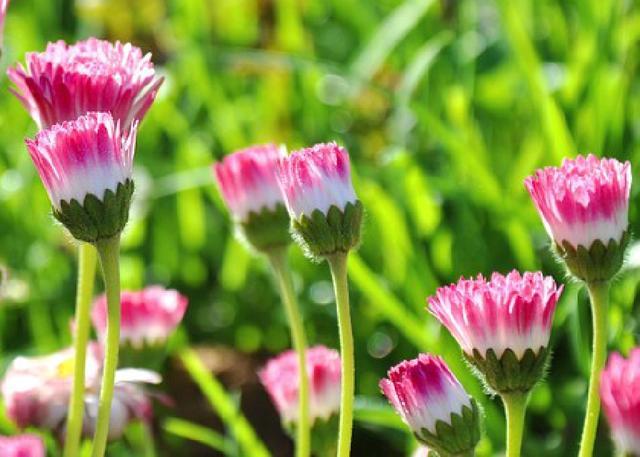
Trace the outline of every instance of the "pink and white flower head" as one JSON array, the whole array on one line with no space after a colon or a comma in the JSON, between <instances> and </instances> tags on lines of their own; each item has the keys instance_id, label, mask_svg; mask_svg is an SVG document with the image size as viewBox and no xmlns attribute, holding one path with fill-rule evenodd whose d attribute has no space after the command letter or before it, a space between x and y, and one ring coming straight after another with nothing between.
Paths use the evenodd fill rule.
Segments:
<instances>
[{"instance_id":1,"label":"pink and white flower head","mask_svg":"<svg viewBox=\"0 0 640 457\"><path fill-rule=\"evenodd\" d=\"M278 179L292 223L293 232L305 252L313 259L321 259L337 253L345 253L358 245L361 231L363 208L354 191L351 180L349 156L346 150L335 143L327 143L300 150L280 160L278 166Z\"/></svg>"},{"instance_id":2,"label":"pink and white flower head","mask_svg":"<svg viewBox=\"0 0 640 457\"><path fill-rule=\"evenodd\" d=\"M450 332L460 345L466 357L484 377L488 387L496 392L505 393L514 391L527 392L542 378L548 353L548 347L554 312L563 288L557 286L553 278L544 276L539 272L521 274L515 270L505 276L495 272L489 281L480 275L475 279L460 279L458 283L439 288L434 296L429 298L429 310Z\"/></svg>"},{"instance_id":3,"label":"pink and white flower head","mask_svg":"<svg viewBox=\"0 0 640 457\"><path fill-rule=\"evenodd\" d=\"M319 419L327 420L333 415L338 413L340 406L340 386L341 380L340 357L337 351L329 349L323 346L316 346L308 349L306 353L307 371L310 383L310 396L309 415L312 423ZM290 350L285 352L269 361L259 374L262 383L269 394L285 424L295 423L298 419L299 369L296 353Z\"/></svg>"},{"instance_id":4,"label":"pink and white flower head","mask_svg":"<svg viewBox=\"0 0 640 457\"><path fill-rule=\"evenodd\" d=\"M604 410L610 426L613 438L622 455L640 456L640 348L635 348L631 353L628 359L624 359L620 354L615 353L610 356L606 367L601 376L600 394Z\"/></svg>"},{"instance_id":5,"label":"pink and white flower head","mask_svg":"<svg viewBox=\"0 0 640 457\"><path fill-rule=\"evenodd\" d=\"M133 192L132 170L136 133L136 125L127 133L123 134L118 123L107 113L89 113L74 120L55 125L38 133L35 140L26 140L27 148L50 198L54 211L54 216L64 224L76 238L89 242L112 237L121 232L127 221L131 196ZM92 214L86 213L85 200L90 194L103 204L98 208L94 204L91 210ZM99 217L94 214L100 212Z\"/></svg>"},{"instance_id":6,"label":"pink and white flower head","mask_svg":"<svg viewBox=\"0 0 640 457\"><path fill-rule=\"evenodd\" d=\"M151 371L140 369L125 368L117 370L115 383L113 400L111 406L110 423L108 440L116 440L122 436L127 426L132 422L138 420L149 422L153 416L153 407L151 398L141 384L158 384L162 381L160 375ZM87 437L94 437L98 413L100 386L96 384L89 388L85 397L85 410L86 414L83 421L83 435Z\"/></svg>"},{"instance_id":7,"label":"pink and white flower head","mask_svg":"<svg viewBox=\"0 0 640 457\"><path fill-rule=\"evenodd\" d=\"M619 243L628 227L628 217L629 197L632 178L629 162L622 163L614 159L599 159L592 154L585 157L579 156L575 159L565 159L560 167L547 167L536 172L525 180L525 184L540 214L546 230L556 244L561 245L566 241L574 247L583 246L587 249L598 239L606 246L611 239Z\"/></svg>"},{"instance_id":8,"label":"pink and white flower head","mask_svg":"<svg viewBox=\"0 0 640 457\"><path fill-rule=\"evenodd\" d=\"M415 359L401 362L389 370L388 377L380 381L380 388L389 401L417 437L431 448L446 451L446 455L457 455L474 449L480 437L479 430L479 414L476 405L450 370L442 358L428 354L421 354ZM467 438L457 442L446 442L445 437L439 437L436 424L440 421L452 427L455 435ZM459 416L460 420L453 420L452 415ZM460 447L454 450L449 448L456 446Z\"/></svg>"},{"instance_id":9,"label":"pink and white flower head","mask_svg":"<svg viewBox=\"0 0 640 457\"><path fill-rule=\"evenodd\" d=\"M121 326L120 333L121 343L126 343L136 348L140 348L145 345L155 345L162 344L172 333L182 320L188 306L188 299L175 290L167 289L160 286L151 286L139 291L122 291L121 296ZM107 321L107 307L106 296L102 295L95 301L92 311L92 320L100 341L105 337Z\"/></svg>"},{"instance_id":10,"label":"pink and white flower head","mask_svg":"<svg viewBox=\"0 0 640 457\"><path fill-rule=\"evenodd\" d=\"M2 382L1 390L8 417L21 428L34 427L52 431L59 434L63 432L67 416L69 399L72 391L74 360L74 349L70 348L46 356L33 358L18 357L10 365ZM117 371L112 406L110 437L115 438L119 436L130 421L137 419L149 419L151 412L151 400L139 384L144 383L158 384L161 380L158 374L145 370L125 368ZM85 411L83 429L87 436L91 436L97 417L97 408L103 364L102 349L98 343L90 343L88 348L85 377Z\"/></svg>"},{"instance_id":11,"label":"pink and white flower head","mask_svg":"<svg viewBox=\"0 0 640 457\"><path fill-rule=\"evenodd\" d=\"M213 165L213 169L221 194L235 221L241 223L247 223L252 213L258 214L265 210L275 211L279 205L284 205L284 200L276 176L276 167L279 160L286 155L284 149L273 144L252 146L235 152L227 156L221 161Z\"/></svg>"},{"instance_id":12,"label":"pink and white flower head","mask_svg":"<svg viewBox=\"0 0 640 457\"><path fill-rule=\"evenodd\" d=\"M46 51L39 53L28 53L26 57L26 67L20 64L8 70L8 76L15 86L12 90L29 112L41 130L64 121L71 121L88 112L109 112L126 131L137 121L141 121L153 102L163 79L156 75L150 54L143 55L140 49L128 43L124 44L90 38L72 45L59 41L48 45Z\"/></svg>"},{"instance_id":13,"label":"pink and white flower head","mask_svg":"<svg viewBox=\"0 0 640 457\"><path fill-rule=\"evenodd\" d=\"M41 438L35 435L20 435L18 436L0 436L0 455L3 457L46 457L45 448L44 444Z\"/></svg>"},{"instance_id":14,"label":"pink and white flower head","mask_svg":"<svg viewBox=\"0 0 640 457\"><path fill-rule=\"evenodd\" d=\"M1 389L8 417L21 428L31 426L51 430L59 430L64 424L66 418L69 399L71 392L74 361L74 350L70 348L46 356L36 357L17 357L9 366L2 382ZM99 381L101 369L100 348L95 344L89 346L86 363L86 385L94 384Z\"/></svg>"},{"instance_id":15,"label":"pink and white flower head","mask_svg":"<svg viewBox=\"0 0 640 457\"><path fill-rule=\"evenodd\" d=\"M311 217L312 213L317 210L326 215L333 205L343 212L348 203L356 204L357 200L351 181L349 156L346 150L335 143L316 144L312 147L299 150L280 160L278 168L279 181L286 203L287 208L292 219L298 220L303 216Z\"/></svg>"}]
</instances>

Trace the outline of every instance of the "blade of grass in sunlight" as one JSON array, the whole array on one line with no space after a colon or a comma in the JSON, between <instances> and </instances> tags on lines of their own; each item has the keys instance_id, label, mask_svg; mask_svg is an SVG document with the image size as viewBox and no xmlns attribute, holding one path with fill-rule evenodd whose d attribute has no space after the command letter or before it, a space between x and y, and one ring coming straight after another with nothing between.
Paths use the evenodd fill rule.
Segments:
<instances>
[{"instance_id":1,"label":"blade of grass in sunlight","mask_svg":"<svg viewBox=\"0 0 640 457\"><path fill-rule=\"evenodd\" d=\"M192 350L186 350L178 356L191 377L199 386L212 408L219 416L237 442L244 455L259 457L270 457L270 454L238 407L237 403L224 389L220 382L209 372L196 353Z\"/></svg>"},{"instance_id":2,"label":"blade of grass in sunlight","mask_svg":"<svg viewBox=\"0 0 640 457\"><path fill-rule=\"evenodd\" d=\"M225 437L217 432L201 425L182 419L171 417L164 421L163 426L164 430L173 435L205 445L215 450L223 453L227 455L233 454L233 448Z\"/></svg>"}]
</instances>

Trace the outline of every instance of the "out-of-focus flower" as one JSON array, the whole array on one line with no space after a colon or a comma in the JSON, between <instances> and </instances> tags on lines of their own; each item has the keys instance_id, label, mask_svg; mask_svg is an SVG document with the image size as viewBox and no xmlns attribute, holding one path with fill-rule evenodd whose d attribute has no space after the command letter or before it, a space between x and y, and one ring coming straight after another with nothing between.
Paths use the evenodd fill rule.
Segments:
<instances>
[{"instance_id":1,"label":"out-of-focus flower","mask_svg":"<svg viewBox=\"0 0 640 457\"><path fill-rule=\"evenodd\" d=\"M439 288L434 296L428 299L429 310L450 332L460 345L465 355L484 375L490 387L501 393L513 390L528 391L541 378L548 352L548 346L555 307L563 288L557 286L552 277L544 277L540 272L523 274L513 271L505 276L494 272L489 282L480 274L476 279L460 279L458 283ZM504 365L509 360L509 370L505 370Z\"/></svg>"},{"instance_id":2,"label":"out-of-focus flower","mask_svg":"<svg viewBox=\"0 0 640 457\"><path fill-rule=\"evenodd\" d=\"M293 221L293 227L303 247L308 254L315 258L324 257L340 252L347 252L359 243L362 218L362 205L356 196L351 181L349 156L346 150L335 143L327 143L296 151L287 157L280 159L278 166L278 180L285 199L286 206Z\"/></svg>"},{"instance_id":3,"label":"out-of-focus flower","mask_svg":"<svg viewBox=\"0 0 640 457\"><path fill-rule=\"evenodd\" d=\"M33 435L21 435L17 436L0 436L0 456L5 457L46 457L44 443L40 437Z\"/></svg>"},{"instance_id":4,"label":"out-of-focus flower","mask_svg":"<svg viewBox=\"0 0 640 457\"><path fill-rule=\"evenodd\" d=\"M8 417L21 428L34 427L48 430L61 435L66 422L69 398L71 394L74 362L74 350L70 348L42 357L18 357L10 365L2 382L1 390ZM152 412L150 399L139 383L159 383L161 379L158 374L146 370L130 369L120 369L116 374L109 439L118 439L129 422L135 419L147 420ZM91 343L88 347L85 380L86 389L85 398L85 411L83 427L86 436L91 436L97 419L97 409L102 371L102 350L99 344Z\"/></svg>"},{"instance_id":5,"label":"out-of-focus flower","mask_svg":"<svg viewBox=\"0 0 640 457\"><path fill-rule=\"evenodd\" d=\"M283 197L276 178L276 167L278 160L285 155L284 149L272 144L254 146L232 153L212 167L222 196L244 238L255 248L262 251L289 244L291 240L289 232L289 217L285 208Z\"/></svg>"},{"instance_id":6,"label":"out-of-focus flower","mask_svg":"<svg viewBox=\"0 0 640 457\"><path fill-rule=\"evenodd\" d=\"M309 416L312 423L319 419L327 420L334 414L338 413L340 405L340 382L341 378L340 357L337 351L321 346L316 346L308 349L306 353L307 371L310 383L310 395ZM295 352L290 350L285 352L269 361L259 374L262 383L272 399L284 423L289 424L297 422L298 413L299 369Z\"/></svg>"},{"instance_id":7,"label":"out-of-focus flower","mask_svg":"<svg viewBox=\"0 0 640 457\"><path fill-rule=\"evenodd\" d=\"M606 367L601 376L600 393L604 410L610 426L613 438L622 455L640 456L640 348L635 348L631 353L628 359L624 359L620 354L615 353L610 356Z\"/></svg>"},{"instance_id":8,"label":"out-of-focus flower","mask_svg":"<svg viewBox=\"0 0 640 457\"><path fill-rule=\"evenodd\" d=\"M592 155L586 157L580 156L573 160L565 159L561 167L548 167L537 171L535 175L527 178L525 184L537 208L547 232L552 239L559 254L567 264L570 271L579 278L589 281L610 279L622 266L624 248L628 242L628 217L629 197L632 178L629 162L622 163L614 159L599 159Z\"/></svg>"},{"instance_id":9,"label":"out-of-focus flower","mask_svg":"<svg viewBox=\"0 0 640 457\"><path fill-rule=\"evenodd\" d=\"M404 361L390 369L387 378L381 380L380 386L384 394L416 436L429 447L446 455L465 455L474 449L480 438L479 412L475 401L469 396L441 358L428 354L420 354L416 359ZM441 434L443 424L450 433Z\"/></svg>"},{"instance_id":10,"label":"out-of-focus flower","mask_svg":"<svg viewBox=\"0 0 640 457\"><path fill-rule=\"evenodd\" d=\"M69 46L63 41L48 44L46 52L26 54L26 68L20 64L8 70L8 76L16 87L12 90L29 112L39 128L43 129L64 121L71 121L86 113L95 111L108 112L118 121L123 129L127 130L137 121L141 121L154 100L163 78L157 76L149 53L143 56L140 49L128 43L115 43L91 38Z\"/></svg>"},{"instance_id":11,"label":"out-of-focus flower","mask_svg":"<svg viewBox=\"0 0 640 457\"><path fill-rule=\"evenodd\" d=\"M22 428L30 426L52 430L57 430L63 425L66 418L72 380L74 360L74 350L70 348L46 356L36 357L18 357L10 364L1 385L2 394L9 418ZM100 348L96 345L90 345L88 349L85 377L87 385L96 384L100 375Z\"/></svg>"},{"instance_id":12,"label":"out-of-focus flower","mask_svg":"<svg viewBox=\"0 0 640 457\"><path fill-rule=\"evenodd\" d=\"M4 28L7 11L9 3L9 0L0 0L0 53L1 55L4 42Z\"/></svg>"},{"instance_id":13,"label":"out-of-focus flower","mask_svg":"<svg viewBox=\"0 0 640 457\"><path fill-rule=\"evenodd\" d=\"M54 216L78 239L89 242L110 238L120 233L127 222L131 197L133 192L132 165L135 146L136 125L125 135L109 113L89 113L75 120L55 125L38 133L35 140L26 140L27 147L52 203Z\"/></svg>"},{"instance_id":14,"label":"out-of-focus flower","mask_svg":"<svg viewBox=\"0 0 640 457\"><path fill-rule=\"evenodd\" d=\"M145 345L156 345L161 344L167 339L182 320L188 304L188 299L175 290L166 289L160 286L151 286L139 291L122 291L121 296L121 325L120 336L121 342L131 344L134 348L139 348ZM107 297L103 295L95 301L92 311L92 321L100 340L104 338L107 322Z\"/></svg>"}]
</instances>

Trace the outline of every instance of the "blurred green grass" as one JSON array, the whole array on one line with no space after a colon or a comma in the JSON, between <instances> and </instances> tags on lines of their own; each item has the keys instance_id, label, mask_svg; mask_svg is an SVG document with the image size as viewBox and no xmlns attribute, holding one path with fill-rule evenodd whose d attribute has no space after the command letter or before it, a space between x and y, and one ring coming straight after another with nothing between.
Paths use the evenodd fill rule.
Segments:
<instances>
[{"instance_id":1,"label":"blurred green grass","mask_svg":"<svg viewBox=\"0 0 640 457\"><path fill-rule=\"evenodd\" d=\"M537 167L559 163L562 157L591 152L632 161L634 176L640 162L640 86L636 75L640 61L640 8L635 2L523 0L83 0L13 0L8 16L2 70L55 38L71 41L92 35L130 41L151 52L167 81L141 129L137 152L137 201L123 244L123 287L134 288L158 282L183 290L192 301L184 323L190 342L228 345L248 353L276 353L289 346L286 322L264 261L252 258L236 240L208 169L210 162L250 143L276 141L295 147L336 139L351 151L357 191L368 210L363 245L350 264L356 339L357 391L367 397L378 397L377 382L389 366L422 350L442 353L470 391L481 396L481 389L462 362L456 344L424 310L425 299L437 285L482 272L541 269L564 281L564 274L549 254L545 234L521 181ZM0 103L0 261L11 272L0 314L0 346L3 365L19 353L45 353L69 343L75 281L73 246L52 221L47 199L22 142L36 129L15 98L9 95L5 76ZM529 412L524 455L574 456L584 410L590 329L586 296L577 284L570 284L559 307L553 336L554 356L547 381L536 389ZM338 346L327 266L309 264L295 248L291 254L311 342ZM640 263L633 258L614 288L610 348L626 351L638 342L638 309L636 291ZM504 446L503 421L498 400L485 400L487 438L478 455L497 455ZM366 430L373 430L402 456L412 441L395 428L362 423L356 430L356 445L366 450ZM604 422L595 455L612 454ZM638 229L638 191L632 189L631 230Z\"/></svg>"}]
</instances>

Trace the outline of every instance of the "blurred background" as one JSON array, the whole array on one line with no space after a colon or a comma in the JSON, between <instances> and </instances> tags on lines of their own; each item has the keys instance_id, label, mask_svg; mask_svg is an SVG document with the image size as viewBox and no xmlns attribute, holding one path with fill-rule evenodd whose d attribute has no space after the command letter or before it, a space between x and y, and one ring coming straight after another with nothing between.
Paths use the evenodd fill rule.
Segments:
<instances>
[{"instance_id":1,"label":"blurred background","mask_svg":"<svg viewBox=\"0 0 640 457\"><path fill-rule=\"evenodd\" d=\"M416 444L379 394L378 381L390 366L425 350L443 355L469 391L484 404L486 433L477 455L498 456L504 448L504 421L499 400L487 398L462 361L458 346L425 310L425 299L440 285L470 274L540 269L563 282L565 275L549 252L547 237L522 182L536 167L559 164L563 157L590 152L632 161L634 176L640 162L640 86L636 75L640 59L640 6L631 0L82 0L12 0L8 15L1 71L57 38L71 42L91 36L131 42L150 52L166 82L140 129L136 161L136 202L122 245L122 286L133 290L155 282L180 290L190 298L188 313L171 347L193 346L207 367L225 385L229 401L238 404L274 456L292 456L292 447L254 373L266 359L290 346L286 321L265 261L252 257L236 239L209 169L212 162L240 147L271 140L294 148L335 139L352 153L355 187L367 211L362 247L349 264L356 344L358 406L353 456L405 456ZM7 271L0 313L0 355L3 368L18 354L45 354L70 344L69 322L73 313L76 267L74 246L50 215L49 203L22 140L35 134L35 125L8 89L7 76L1 79L0 120L0 261ZM587 297L579 284L569 282L556 314L552 342L554 353L547 380L534 390L527 419L523 455L575 456L585 407L591 331ZM228 425L217 417L179 361L172 357L165 363L163 390L175 400L174 408L158 407L154 428L159 456L241 455L227 432L224 443L194 444L177 425L201 424L223 436ZM309 263L294 246L290 254L310 341L337 348L336 314L327 266ZM613 288L610 349L626 352L638 342L640 247L631 247L627 267ZM146 455L133 438L110 448L115 457ZM612 456L607 427L602 421L596 456ZM638 232L637 186L632 189L631 230ZM0 417L0 432L11 433L13 425Z\"/></svg>"}]
</instances>

